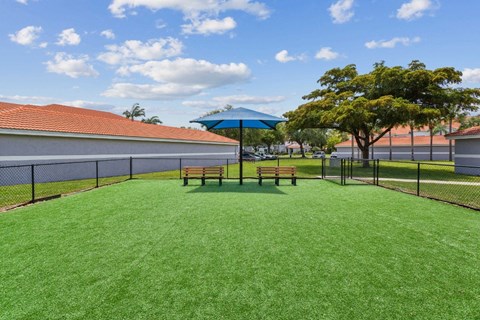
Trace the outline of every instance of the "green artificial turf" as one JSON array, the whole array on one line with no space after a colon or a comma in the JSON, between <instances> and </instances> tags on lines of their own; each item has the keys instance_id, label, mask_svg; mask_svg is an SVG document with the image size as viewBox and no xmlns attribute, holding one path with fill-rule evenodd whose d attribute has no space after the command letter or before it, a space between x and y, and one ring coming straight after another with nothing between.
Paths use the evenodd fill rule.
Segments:
<instances>
[{"instance_id":1,"label":"green artificial turf","mask_svg":"<svg viewBox=\"0 0 480 320\"><path fill-rule=\"evenodd\" d=\"M212 180L202 188L197 180L184 188L179 181L133 180L14 210L0 215L0 319L476 319L480 318L480 214L474 211L367 185L341 187L328 181L302 180L296 188L283 180L278 188L270 180L261 187L251 180L240 186L234 181L226 181L222 187Z\"/></svg>"}]
</instances>

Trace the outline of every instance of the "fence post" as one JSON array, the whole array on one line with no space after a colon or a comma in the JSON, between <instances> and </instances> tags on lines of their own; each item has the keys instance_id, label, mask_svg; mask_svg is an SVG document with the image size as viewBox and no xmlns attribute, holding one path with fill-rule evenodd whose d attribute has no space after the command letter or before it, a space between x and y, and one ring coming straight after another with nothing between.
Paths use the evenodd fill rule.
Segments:
<instances>
[{"instance_id":1,"label":"fence post","mask_svg":"<svg viewBox=\"0 0 480 320\"><path fill-rule=\"evenodd\" d=\"M340 165L341 164L340 168L341 166L340 175L341 181L341 185L344 185L344 160L342 157L341 161Z\"/></svg>"},{"instance_id":2,"label":"fence post","mask_svg":"<svg viewBox=\"0 0 480 320\"><path fill-rule=\"evenodd\" d=\"M35 165L31 165L31 190L32 196L31 201L34 202L35 200L35 171L34 169Z\"/></svg>"},{"instance_id":3,"label":"fence post","mask_svg":"<svg viewBox=\"0 0 480 320\"><path fill-rule=\"evenodd\" d=\"M420 170L421 166L420 161L417 165L417 196L420 196Z\"/></svg>"},{"instance_id":4,"label":"fence post","mask_svg":"<svg viewBox=\"0 0 480 320\"><path fill-rule=\"evenodd\" d=\"M227 163L226 166L227 164L226 177L228 180L229 176L229 159L226 159Z\"/></svg>"},{"instance_id":5,"label":"fence post","mask_svg":"<svg viewBox=\"0 0 480 320\"><path fill-rule=\"evenodd\" d=\"M99 186L99 164L98 160L95 161L96 165L96 188L100 187Z\"/></svg>"},{"instance_id":6,"label":"fence post","mask_svg":"<svg viewBox=\"0 0 480 320\"><path fill-rule=\"evenodd\" d=\"M379 183L379 169L380 159L377 159L376 170L377 171L376 174L376 184L378 187Z\"/></svg>"},{"instance_id":7,"label":"fence post","mask_svg":"<svg viewBox=\"0 0 480 320\"><path fill-rule=\"evenodd\" d=\"M321 158L321 178L324 179L324 166L325 158Z\"/></svg>"},{"instance_id":8,"label":"fence post","mask_svg":"<svg viewBox=\"0 0 480 320\"><path fill-rule=\"evenodd\" d=\"M179 161L179 176L181 180L182 178L182 158L180 158Z\"/></svg>"},{"instance_id":9,"label":"fence post","mask_svg":"<svg viewBox=\"0 0 480 320\"><path fill-rule=\"evenodd\" d=\"M376 162L377 161L373 160L373 182L374 186L376 182Z\"/></svg>"},{"instance_id":10,"label":"fence post","mask_svg":"<svg viewBox=\"0 0 480 320\"><path fill-rule=\"evenodd\" d=\"M352 157L350 161L350 179L353 179L353 164L354 158Z\"/></svg>"},{"instance_id":11,"label":"fence post","mask_svg":"<svg viewBox=\"0 0 480 320\"><path fill-rule=\"evenodd\" d=\"M130 157L130 179L133 179L133 157Z\"/></svg>"},{"instance_id":12,"label":"fence post","mask_svg":"<svg viewBox=\"0 0 480 320\"><path fill-rule=\"evenodd\" d=\"M323 158L322 161L323 159L322 164L322 179L325 179L326 174L325 174L327 170L326 170L325 166L327 162L327 159Z\"/></svg>"}]
</instances>

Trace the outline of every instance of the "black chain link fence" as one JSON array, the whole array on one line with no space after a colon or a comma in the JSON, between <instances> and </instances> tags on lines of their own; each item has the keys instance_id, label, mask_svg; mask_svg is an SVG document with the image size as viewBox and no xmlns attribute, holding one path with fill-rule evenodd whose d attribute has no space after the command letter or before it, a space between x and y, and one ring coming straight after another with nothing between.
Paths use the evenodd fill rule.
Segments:
<instances>
[{"instance_id":1,"label":"black chain link fence","mask_svg":"<svg viewBox=\"0 0 480 320\"><path fill-rule=\"evenodd\" d=\"M130 176L131 159L110 159L106 160L84 161L76 161L37 164L0 167L0 208L48 199L54 197L58 197L63 194L67 194L127 180L132 177Z\"/></svg>"},{"instance_id":2,"label":"black chain link fence","mask_svg":"<svg viewBox=\"0 0 480 320\"><path fill-rule=\"evenodd\" d=\"M371 160L353 159L345 159L345 184L350 184L367 183L385 187L391 189L420 196L452 203L480 210L480 167L470 166L458 166L449 164L405 161L375 160Z\"/></svg>"},{"instance_id":3,"label":"black chain link fence","mask_svg":"<svg viewBox=\"0 0 480 320\"><path fill-rule=\"evenodd\" d=\"M256 178L256 167L261 166L297 166L297 176L301 179L325 179L341 185L364 184L378 185L403 192L463 205L480 210L480 167L469 167L435 163L422 163L403 161L345 159L278 158L273 160L244 161L244 178ZM177 158L124 158L75 162L49 163L0 167L0 208L8 207L54 197L123 181L134 178L147 179L182 179L182 168L188 166L224 166L226 179L235 179L239 177L239 165L237 159Z\"/></svg>"}]
</instances>

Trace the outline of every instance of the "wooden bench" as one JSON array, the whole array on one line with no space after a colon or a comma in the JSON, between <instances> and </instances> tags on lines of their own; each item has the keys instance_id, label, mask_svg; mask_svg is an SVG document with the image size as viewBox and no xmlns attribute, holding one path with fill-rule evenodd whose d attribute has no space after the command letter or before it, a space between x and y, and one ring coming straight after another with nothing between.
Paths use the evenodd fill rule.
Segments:
<instances>
[{"instance_id":1,"label":"wooden bench","mask_svg":"<svg viewBox=\"0 0 480 320\"><path fill-rule=\"evenodd\" d=\"M280 179L291 179L292 185L296 186L296 167L292 166L258 166L257 171L259 185L262 185L262 179L275 179L275 183L278 187Z\"/></svg>"},{"instance_id":2,"label":"wooden bench","mask_svg":"<svg viewBox=\"0 0 480 320\"><path fill-rule=\"evenodd\" d=\"M188 166L183 168L183 172L184 186L188 185L188 179L201 179L203 185L205 185L205 179L219 179L219 184L221 187L224 173L224 168L220 166L208 167L192 166Z\"/></svg>"}]
</instances>

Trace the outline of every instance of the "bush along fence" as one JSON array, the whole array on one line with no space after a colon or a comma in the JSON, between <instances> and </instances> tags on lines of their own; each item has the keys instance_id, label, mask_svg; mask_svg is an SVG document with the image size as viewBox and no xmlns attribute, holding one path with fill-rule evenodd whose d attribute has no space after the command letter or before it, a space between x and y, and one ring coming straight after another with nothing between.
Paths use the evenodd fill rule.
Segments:
<instances>
[{"instance_id":1,"label":"bush along fence","mask_svg":"<svg viewBox=\"0 0 480 320\"><path fill-rule=\"evenodd\" d=\"M339 180L342 185L349 185L363 183L371 184L419 196L448 202L480 210L480 166L462 166L431 162L392 161L388 160L366 160L351 158L341 160L340 176Z\"/></svg>"},{"instance_id":2,"label":"bush along fence","mask_svg":"<svg viewBox=\"0 0 480 320\"><path fill-rule=\"evenodd\" d=\"M131 157L129 158L30 164L26 165L0 166L0 209L57 197L61 195L90 189L135 178L146 179L182 179L182 168L186 166L224 166L225 179L237 179L239 172L237 159L189 158L168 158L162 157L151 158ZM455 203L480 210L480 167L467 167L433 163L422 163L402 161L347 159L322 159L281 158L274 160L244 162L244 178L256 178L256 166L296 166L298 179L325 179L343 185L366 184L376 185L416 195Z\"/></svg>"}]
</instances>

